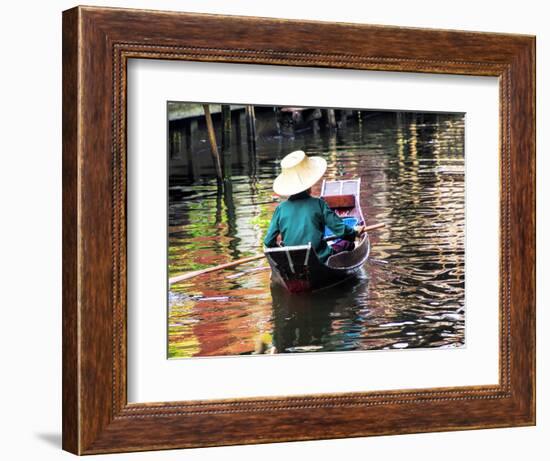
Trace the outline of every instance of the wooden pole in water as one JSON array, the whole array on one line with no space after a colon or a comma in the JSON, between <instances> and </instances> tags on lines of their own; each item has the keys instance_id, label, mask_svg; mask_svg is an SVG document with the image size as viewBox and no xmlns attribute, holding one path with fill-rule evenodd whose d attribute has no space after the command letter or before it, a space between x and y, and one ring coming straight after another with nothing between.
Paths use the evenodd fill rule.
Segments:
<instances>
[{"instance_id":1,"label":"wooden pole in water","mask_svg":"<svg viewBox=\"0 0 550 461\"><path fill-rule=\"evenodd\" d=\"M209 106L208 104L203 104L203 106L209 139L211 150L212 155L214 162L217 177L218 181L222 181L223 179L219 151L218 151L215 133Z\"/></svg>"},{"instance_id":2,"label":"wooden pole in water","mask_svg":"<svg viewBox=\"0 0 550 461\"><path fill-rule=\"evenodd\" d=\"M186 129L186 150L189 167L189 175L194 181L200 174L198 164L198 159L193 159L193 153L196 142L198 127L198 122L196 118L194 118L189 120Z\"/></svg>"},{"instance_id":3,"label":"wooden pole in water","mask_svg":"<svg viewBox=\"0 0 550 461\"><path fill-rule=\"evenodd\" d=\"M335 110L333 109L327 109L327 119L328 125L330 129L335 129L336 127L336 121Z\"/></svg>"},{"instance_id":4,"label":"wooden pole in water","mask_svg":"<svg viewBox=\"0 0 550 461\"><path fill-rule=\"evenodd\" d=\"M237 231L237 214L233 196L232 181L226 177L224 180L223 197L223 202L225 206L226 222L228 229L227 228L228 235L236 235ZM228 246L231 254L233 258L238 258L240 254L238 247L238 239L230 239Z\"/></svg>"},{"instance_id":5,"label":"wooden pole in water","mask_svg":"<svg viewBox=\"0 0 550 461\"><path fill-rule=\"evenodd\" d=\"M225 104L221 106L222 124L223 129L222 134L222 151L227 151L231 146L231 110L230 105Z\"/></svg>"},{"instance_id":6,"label":"wooden pole in water","mask_svg":"<svg viewBox=\"0 0 550 461\"><path fill-rule=\"evenodd\" d=\"M256 125L255 108L252 104L250 107L252 123L252 127L253 133L254 141L255 143L257 138Z\"/></svg>"},{"instance_id":7,"label":"wooden pole in water","mask_svg":"<svg viewBox=\"0 0 550 461\"><path fill-rule=\"evenodd\" d=\"M256 178L257 159L256 152L256 126L255 113L254 106L248 104L245 109L246 116L247 134L248 156L249 170L249 176L252 178ZM252 180L251 184L254 182Z\"/></svg>"},{"instance_id":8,"label":"wooden pole in water","mask_svg":"<svg viewBox=\"0 0 550 461\"><path fill-rule=\"evenodd\" d=\"M250 146L255 150L256 138L256 128L255 113L254 106L250 105L246 105L246 119L247 127L248 141Z\"/></svg>"},{"instance_id":9,"label":"wooden pole in water","mask_svg":"<svg viewBox=\"0 0 550 461\"><path fill-rule=\"evenodd\" d=\"M231 107L227 104L221 105L222 127L222 162L224 179L226 180L231 177L232 171L232 149L231 151L232 126Z\"/></svg>"}]
</instances>

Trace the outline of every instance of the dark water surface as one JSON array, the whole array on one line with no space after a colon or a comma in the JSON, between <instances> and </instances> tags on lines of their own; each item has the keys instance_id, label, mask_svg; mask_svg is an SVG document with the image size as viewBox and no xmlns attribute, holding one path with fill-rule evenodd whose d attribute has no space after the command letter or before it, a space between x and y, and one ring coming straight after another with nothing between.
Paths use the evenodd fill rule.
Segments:
<instances>
[{"instance_id":1,"label":"dark water surface","mask_svg":"<svg viewBox=\"0 0 550 461\"><path fill-rule=\"evenodd\" d=\"M272 193L272 182L279 170L278 163L283 156L296 149L323 156L328 162L327 179L362 177L361 201L367 224L385 222L388 226L370 234L372 245L371 257L359 279L311 294L290 295L270 285L270 274L265 259L191 279L172 286L169 295L169 358L273 352L339 351L433 347L459 347L464 345L464 118L458 114L434 114L378 113L362 120L355 116L335 133L306 131L290 136L266 135L258 139L256 158L248 153L246 141L234 136L232 149L233 171L231 186L222 194L217 193L206 133L201 128L191 144L183 127L172 130L171 141L180 143L182 162L171 165L169 261L169 276L231 261L261 252L263 238L278 199Z\"/></svg>"}]
</instances>

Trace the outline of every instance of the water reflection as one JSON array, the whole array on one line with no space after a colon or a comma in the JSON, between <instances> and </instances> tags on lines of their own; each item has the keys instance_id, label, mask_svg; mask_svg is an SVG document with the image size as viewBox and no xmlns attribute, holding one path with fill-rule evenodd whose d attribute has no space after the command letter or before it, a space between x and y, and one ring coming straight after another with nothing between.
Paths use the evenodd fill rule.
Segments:
<instances>
[{"instance_id":1,"label":"water reflection","mask_svg":"<svg viewBox=\"0 0 550 461\"><path fill-rule=\"evenodd\" d=\"M368 280L364 274L357 279L352 279L345 281L337 287L330 288L309 294L290 294L280 286L273 286L271 291L273 302L273 345L277 352L299 352L353 350L361 347L354 341L361 337L361 332L368 328L365 319L365 311L354 306L354 299L365 297L368 291Z\"/></svg>"},{"instance_id":2,"label":"water reflection","mask_svg":"<svg viewBox=\"0 0 550 461\"><path fill-rule=\"evenodd\" d=\"M287 136L271 133L262 135L262 124L269 127L272 115L257 112L260 136L257 142L257 156L249 155L245 137L234 135L230 153L232 178L222 194L217 191L205 130L175 125L171 131L172 151L170 172L169 237L169 271L171 275L223 263L260 252L262 239L277 202L271 191L272 182L278 171L278 161L291 150L303 149L310 154L321 155L328 161L328 179L362 177L361 203L368 222L387 222L387 227L371 235L373 253L362 277L314 294L295 296L271 286L265 260L185 281L171 287L169 302L169 357L181 357L278 352L349 351L387 348L456 347L464 344L464 125L462 115L442 114L369 113L347 119L337 131L310 130Z\"/></svg>"}]
</instances>

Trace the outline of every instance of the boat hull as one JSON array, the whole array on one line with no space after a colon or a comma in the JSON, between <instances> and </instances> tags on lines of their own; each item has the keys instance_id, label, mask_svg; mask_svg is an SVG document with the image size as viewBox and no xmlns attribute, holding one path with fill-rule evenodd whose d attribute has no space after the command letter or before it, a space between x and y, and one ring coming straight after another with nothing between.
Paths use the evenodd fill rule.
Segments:
<instances>
[{"instance_id":1,"label":"boat hull","mask_svg":"<svg viewBox=\"0 0 550 461\"><path fill-rule=\"evenodd\" d=\"M349 252L344 252L331 256L326 264L319 261L314 251L309 245L289 247L284 247L266 250L266 256L272 271L272 283L280 285L292 293L315 291L332 286L357 275L361 272L364 264L370 254L370 241L366 233L355 249Z\"/></svg>"}]
</instances>

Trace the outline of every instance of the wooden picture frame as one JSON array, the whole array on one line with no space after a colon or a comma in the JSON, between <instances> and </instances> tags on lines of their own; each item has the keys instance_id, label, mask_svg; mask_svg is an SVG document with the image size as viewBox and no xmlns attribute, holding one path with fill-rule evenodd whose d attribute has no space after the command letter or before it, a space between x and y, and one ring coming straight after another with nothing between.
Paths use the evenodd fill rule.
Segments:
<instances>
[{"instance_id":1,"label":"wooden picture frame","mask_svg":"<svg viewBox=\"0 0 550 461\"><path fill-rule=\"evenodd\" d=\"M301 440L531 425L535 424L535 38L531 36L332 23L87 7L79 7L63 12L63 449L78 454L85 454ZM225 62L468 75L498 76L500 84L500 278L499 385L284 397L129 404L126 397L126 131L126 62L133 58Z\"/></svg>"}]
</instances>

